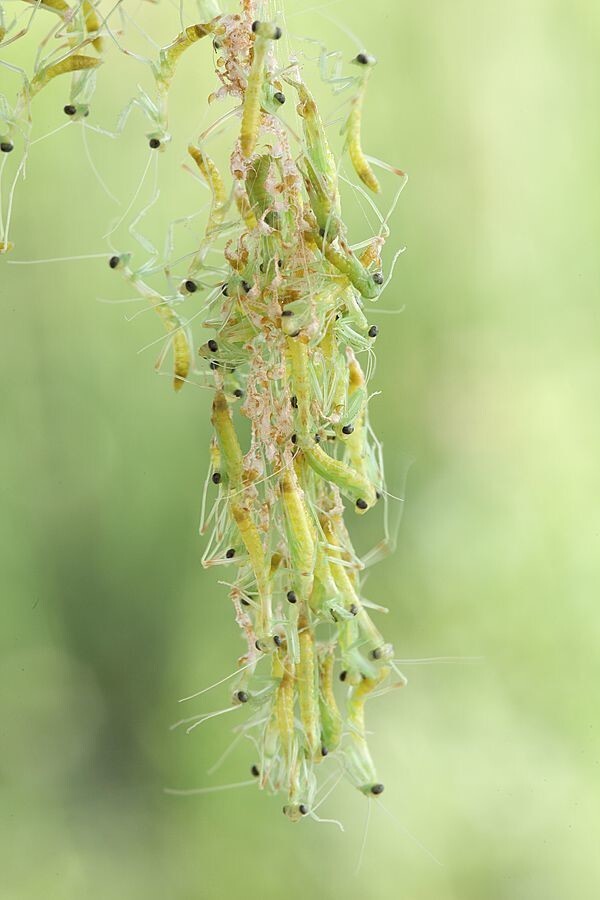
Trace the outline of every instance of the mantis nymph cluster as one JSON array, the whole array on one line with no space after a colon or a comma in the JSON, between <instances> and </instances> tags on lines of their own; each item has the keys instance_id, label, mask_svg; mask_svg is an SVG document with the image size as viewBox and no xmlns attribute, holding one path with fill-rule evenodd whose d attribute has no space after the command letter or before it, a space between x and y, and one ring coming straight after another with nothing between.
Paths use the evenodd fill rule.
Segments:
<instances>
[{"instance_id":1,"label":"mantis nymph cluster","mask_svg":"<svg viewBox=\"0 0 600 900\"><path fill-rule=\"evenodd\" d=\"M212 530L203 564L230 568L231 598L247 647L240 659L227 711L243 706L251 712L242 730L253 739L260 755L251 768L261 789L286 793L284 812L293 822L313 813L320 770L337 764L363 794L378 795L383 789L366 741L365 701L386 684L405 682L395 666L393 648L382 636L361 594L361 561L354 550L345 522L345 508L364 516L383 498L384 472L368 419L368 392L360 356L370 356L378 331L365 314L365 303L377 299L384 281L381 264L382 234L360 251L353 249L341 212L339 166L300 65L275 59L283 28L275 21L252 20L249 11L213 23L223 88L240 101L240 131L230 159L232 182L229 191L204 150L190 150L213 196L205 242L227 227L226 262L220 296L204 323L214 334L199 350L213 372L215 391L212 412L214 434L206 492L213 495L203 522L203 531ZM349 157L360 179L375 192L380 188L360 145L360 116L367 75L363 75L344 130ZM278 95L280 105L296 103L300 134L293 135L268 99ZM241 416L251 421L250 445L242 447L236 423ZM196 255L185 284L203 270ZM368 71L375 60L360 53L358 62Z\"/></svg>"},{"instance_id":2,"label":"mantis nymph cluster","mask_svg":"<svg viewBox=\"0 0 600 900\"><path fill-rule=\"evenodd\" d=\"M210 17L183 26L150 63L156 93L139 92L129 106L139 106L151 123L150 149L168 149L167 95L181 55L211 44L219 86L210 99L231 101L218 126L235 127L227 171L210 154L211 127L188 146L189 163L211 197L203 233L197 236L193 252L164 268L170 288L165 294L151 286L152 264L134 270L130 252L112 252L108 264L159 315L167 335L159 364L171 348L173 387L179 391L195 379L212 389L210 466L205 485L201 531L208 535L203 565L223 571L245 646L231 681L230 701L220 713L202 713L184 720L190 731L215 714L247 711L239 730L255 745L251 769L259 789L284 794L284 813L293 822L316 814L320 772L344 774L367 797L384 791L367 743L365 704L370 697L405 682L395 663L393 649L379 630L362 590L363 562L352 545L347 517L367 515L386 498L380 447L370 426L368 383L378 331L367 311L385 286L381 252L388 232L385 219L372 239L354 244L342 214L341 163L348 159L365 188L376 194L381 188L361 144L361 118L366 86L376 60L362 51L353 61L361 70L342 130L343 145L337 158L300 60L286 57L285 20L275 20L273 4L243 0L239 13L219 14L210 2ZM97 54L102 22L85 3L64 27L68 46L63 59L40 67L23 89L28 102L58 72L84 72L101 61L81 50L71 53L71 22L80 45L92 44ZM199 318L210 336L197 348L190 325ZM41 7L65 20L66 3L47 0ZM243 441L242 419L250 424L249 440Z\"/></svg>"}]
</instances>

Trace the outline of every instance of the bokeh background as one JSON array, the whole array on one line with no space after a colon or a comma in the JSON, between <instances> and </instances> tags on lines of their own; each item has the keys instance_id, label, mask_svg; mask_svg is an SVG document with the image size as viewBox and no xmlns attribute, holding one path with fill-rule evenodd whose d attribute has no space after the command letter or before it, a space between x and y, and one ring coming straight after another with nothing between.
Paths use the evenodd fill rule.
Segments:
<instances>
[{"instance_id":1,"label":"bokeh background","mask_svg":"<svg viewBox=\"0 0 600 900\"><path fill-rule=\"evenodd\" d=\"M600 573L600 321L599 310L600 7L595 0L526 0L313 3L287 0L287 33L318 38L350 58L357 50L348 28L379 58L364 116L368 151L405 168L411 176L393 220L393 245L407 247L381 306L400 315L381 314L373 418L384 445L391 489L406 499L390 511L402 515L397 552L371 571L368 595L391 607L385 628L401 657L479 656L478 662L406 667L410 687L373 703L368 710L386 810L373 804L361 868L357 871L368 805L348 787L340 787L324 808L347 826L287 825L278 798L262 797L249 787L196 798L165 797L162 789L244 781L253 748L240 746L211 779L205 772L229 744L230 720L214 720L188 737L167 727L182 714L176 700L230 672L241 646L224 589L200 567L199 503L206 470L210 393L190 387L175 397L168 378L153 374L153 351L137 352L161 333L153 314L126 321L139 307L96 302L132 296L101 259L29 265L0 264L1 479L0 562L2 593L0 644L0 895L8 900L255 898L401 898L405 900L588 900L600 891L599 577ZM13 261L107 253L106 223L126 209L146 164L145 122L135 113L119 142L89 134L95 164L122 205L118 210L92 174L78 130L70 128L33 147L27 180L16 192ZM208 118L203 103L213 83L206 53L183 61L172 103L175 158ZM144 231L163 235L165 222L194 211L202 190L165 157L161 194ZM128 96L124 78L143 79L131 61L117 54L93 114L108 129ZM61 125L65 89L55 85L36 102L36 137ZM148 5L135 10L136 20L166 41L177 32L177 12ZM218 708L228 695L217 691L189 711ZM357 201L346 210L355 234L365 230ZM366 546L381 537L377 521L359 540ZM313 85L326 96L313 61ZM124 227L120 247L133 245Z\"/></svg>"}]
</instances>

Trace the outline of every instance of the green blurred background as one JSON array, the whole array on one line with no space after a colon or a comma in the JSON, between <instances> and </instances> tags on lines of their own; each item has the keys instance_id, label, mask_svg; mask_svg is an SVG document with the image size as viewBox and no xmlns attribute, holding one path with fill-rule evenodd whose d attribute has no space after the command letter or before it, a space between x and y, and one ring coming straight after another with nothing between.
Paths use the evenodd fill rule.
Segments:
<instances>
[{"instance_id":1,"label":"green blurred background","mask_svg":"<svg viewBox=\"0 0 600 900\"><path fill-rule=\"evenodd\" d=\"M210 393L190 388L177 395L152 370L153 351L136 352L161 333L152 314L125 321L139 307L95 302L132 296L101 259L27 266L0 264L2 405L0 563L3 585L0 672L0 896L8 900L96 898L401 898L405 900L587 900L600 894L599 574L600 564L600 318L598 310L600 211L600 7L595 0L548 0L303 3L288 0L288 33L318 37L350 58L356 51L347 27L380 59L364 115L368 151L405 168L411 177L393 220L395 246L408 246L381 307L404 312L372 319L381 326L372 419L384 443L391 489L405 497L397 551L370 574L368 596L391 607L385 630L401 657L478 656L478 663L405 667L410 687L371 704L369 721L388 813L373 804L362 865L356 873L368 806L350 787L340 787L322 810L342 818L347 832L305 821L292 827L281 817L281 799L261 797L249 787L197 798L166 797L161 790L246 780L253 748L241 746L210 780L205 771L229 744L230 719L212 721L189 736L167 728L182 713L177 699L228 673L242 647L224 589L200 567L199 504L206 470ZM27 180L16 193L13 261L106 252L103 231L116 209L90 172L79 133L70 129L33 147ZM96 164L125 209L146 163L145 123L135 114L120 142L89 136ZM204 99L214 84L205 53L184 61L173 99L172 119L180 128L169 154L182 161L185 140L219 111L204 112ZM193 210L202 190L165 157L163 189L146 231ZM122 83L130 61L118 56L93 113L108 128L129 94ZM64 89L57 86L37 101L36 136L63 124ZM137 21L154 15L164 42L178 30L175 11L139 8ZM190 712L218 708L228 698L224 690L198 700ZM348 217L357 234L365 227L356 202ZM376 523L361 545L379 539Z\"/></svg>"}]
</instances>

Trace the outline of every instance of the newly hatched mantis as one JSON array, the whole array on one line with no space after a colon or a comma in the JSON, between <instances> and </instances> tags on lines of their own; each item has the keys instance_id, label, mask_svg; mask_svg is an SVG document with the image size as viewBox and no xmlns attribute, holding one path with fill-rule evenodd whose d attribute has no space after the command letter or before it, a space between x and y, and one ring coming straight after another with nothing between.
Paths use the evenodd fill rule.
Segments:
<instances>
[{"instance_id":1,"label":"newly hatched mantis","mask_svg":"<svg viewBox=\"0 0 600 900\"><path fill-rule=\"evenodd\" d=\"M252 31L255 37L253 47L253 58L249 74L245 93L240 136L242 151L245 157L249 157L253 153L257 141L261 111L261 99L262 89L268 52L272 42L280 40L282 33L281 28L273 23L256 21L252 22Z\"/></svg>"},{"instance_id":2,"label":"newly hatched mantis","mask_svg":"<svg viewBox=\"0 0 600 900\"><path fill-rule=\"evenodd\" d=\"M381 187L362 149L361 136L361 125L363 105L368 82L372 70L376 63L375 58L366 53L360 52L353 61L362 69L359 78L359 86L356 94L351 101L351 111L344 128L347 140L347 146L352 164L359 178L375 193L380 193Z\"/></svg>"}]
</instances>

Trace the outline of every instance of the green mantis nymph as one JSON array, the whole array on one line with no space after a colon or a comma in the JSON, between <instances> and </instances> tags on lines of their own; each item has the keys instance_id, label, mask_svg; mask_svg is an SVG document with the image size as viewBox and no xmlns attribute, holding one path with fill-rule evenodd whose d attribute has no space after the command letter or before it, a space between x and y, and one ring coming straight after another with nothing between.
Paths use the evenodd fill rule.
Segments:
<instances>
[{"instance_id":1,"label":"green mantis nymph","mask_svg":"<svg viewBox=\"0 0 600 900\"><path fill-rule=\"evenodd\" d=\"M366 53L362 52L356 56L354 63L360 67L361 71L358 90L351 102L351 111L343 130L346 135L348 152L354 168L361 181L375 193L380 193L381 187L362 149L361 134L361 125L363 105L369 77L376 62L375 58Z\"/></svg>"},{"instance_id":2,"label":"green mantis nymph","mask_svg":"<svg viewBox=\"0 0 600 900\"><path fill-rule=\"evenodd\" d=\"M253 58L248 76L245 94L240 135L242 151L245 157L249 157L253 153L257 141L261 111L261 95L267 57L271 44L281 38L282 32L280 27L274 23L262 22L255 20L252 24L252 31L254 35Z\"/></svg>"}]
</instances>

